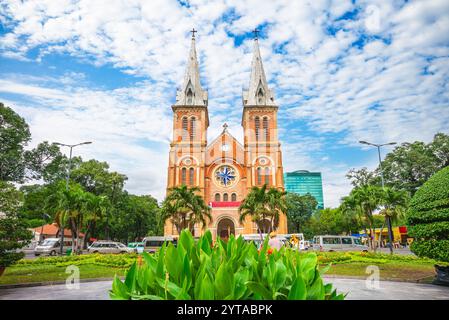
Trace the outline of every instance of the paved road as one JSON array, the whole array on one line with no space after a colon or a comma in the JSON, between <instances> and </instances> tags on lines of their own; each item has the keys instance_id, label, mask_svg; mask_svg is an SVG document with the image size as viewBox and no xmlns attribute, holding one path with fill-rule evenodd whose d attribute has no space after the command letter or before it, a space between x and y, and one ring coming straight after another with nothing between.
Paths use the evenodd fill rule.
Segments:
<instances>
[{"instance_id":1,"label":"paved road","mask_svg":"<svg viewBox=\"0 0 449 320\"><path fill-rule=\"evenodd\" d=\"M356 279L326 278L326 282L330 282L341 292L348 293L347 300L381 300L381 299L394 300L402 299L409 300L419 300L423 299L430 300L449 300L449 287L445 287L427 284L407 283L403 282L381 281L378 289L369 289L366 287L365 280ZM80 283L80 289L75 289L69 290L64 285L60 285L20 288L8 289L0 289L0 300L20 300L24 299L43 300L102 300L109 299L108 292L111 287L111 281L97 281Z\"/></svg>"}]
</instances>

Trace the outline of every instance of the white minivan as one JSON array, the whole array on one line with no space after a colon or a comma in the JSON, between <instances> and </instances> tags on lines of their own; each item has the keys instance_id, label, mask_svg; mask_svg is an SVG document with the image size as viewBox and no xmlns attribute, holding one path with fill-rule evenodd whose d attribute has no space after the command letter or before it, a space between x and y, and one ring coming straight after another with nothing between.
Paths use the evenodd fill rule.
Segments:
<instances>
[{"instance_id":1,"label":"white minivan","mask_svg":"<svg viewBox=\"0 0 449 320\"><path fill-rule=\"evenodd\" d=\"M322 251L330 251L328 252L337 251L363 251L367 252L369 248L365 245L362 244L360 239L356 237L350 236L344 236L324 235L314 236L312 247L313 250Z\"/></svg>"},{"instance_id":2,"label":"white minivan","mask_svg":"<svg viewBox=\"0 0 449 320\"><path fill-rule=\"evenodd\" d=\"M46 255L54 256L60 253L60 239L58 238L48 238L44 240L34 248L34 254L35 256ZM64 240L63 253L65 254L68 249L71 249L72 245L72 243L71 239L69 239L65 238Z\"/></svg>"}]
</instances>

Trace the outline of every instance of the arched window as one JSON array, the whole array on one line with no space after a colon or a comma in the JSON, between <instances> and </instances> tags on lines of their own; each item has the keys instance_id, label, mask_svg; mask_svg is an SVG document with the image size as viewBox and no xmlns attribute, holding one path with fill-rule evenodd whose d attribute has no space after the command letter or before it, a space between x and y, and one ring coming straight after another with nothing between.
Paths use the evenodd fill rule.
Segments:
<instances>
[{"instance_id":1,"label":"arched window","mask_svg":"<svg viewBox=\"0 0 449 320\"><path fill-rule=\"evenodd\" d=\"M236 193L232 193L231 197L231 201L235 202L236 200L237 202L237 197Z\"/></svg>"},{"instance_id":2,"label":"arched window","mask_svg":"<svg viewBox=\"0 0 449 320\"><path fill-rule=\"evenodd\" d=\"M223 201L226 202L228 201L228 195L229 194L225 193L223 195Z\"/></svg>"},{"instance_id":3,"label":"arched window","mask_svg":"<svg viewBox=\"0 0 449 320\"><path fill-rule=\"evenodd\" d=\"M188 129L188 121L187 117L183 117L182 120L182 139L185 140L187 139Z\"/></svg>"},{"instance_id":4,"label":"arched window","mask_svg":"<svg viewBox=\"0 0 449 320\"><path fill-rule=\"evenodd\" d=\"M269 139L269 126L268 117L263 117L263 127L264 137L267 142Z\"/></svg>"},{"instance_id":5,"label":"arched window","mask_svg":"<svg viewBox=\"0 0 449 320\"><path fill-rule=\"evenodd\" d=\"M221 194L217 193L215 195L215 202L220 202L220 195Z\"/></svg>"},{"instance_id":6,"label":"arched window","mask_svg":"<svg viewBox=\"0 0 449 320\"><path fill-rule=\"evenodd\" d=\"M262 168L258 167L257 170L256 179L257 177L257 185L262 185Z\"/></svg>"},{"instance_id":7,"label":"arched window","mask_svg":"<svg viewBox=\"0 0 449 320\"><path fill-rule=\"evenodd\" d=\"M192 141L195 137L196 125L196 118L194 117L193 116L190 120L190 138Z\"/></svg>"},{"instance_id":8,"label":"arched window","mask_svg":"<svg viewBox=\"0 0 449 320\"><path fill-rule=\"evenodd\" d=\"M266 167L265 170L265 182L264 182L267 186L270 185L270 168Z\"/></svg>"},{"instance_id":9,"label":"arched window","mask_svg":"<svg viewBox=\"0 0 449 320\"><path fill-rule=\"evenodd\" d=\"M186 168L182 168L181 171L181 184L186 185L186 180L187 170Z\"/></svg>"},{"instance_id":10,"label":"arched window","mask_svg":"<svg viewBox=\"0 0 449 320\"><path fill-rule=\"evenodd\" d=\"M191 88L188 88L186 95L187 99L187 103L188 105L192 105L193 103L193 93Z\"/></svg>"},{"instance_id":11,"label":"arched window","mask_svg":"<svg viewBox=\"0 0 449 320\"><path fill-rule=\"evenodd\" d=\"M260 120L258 116L256 116L255 119L255 134L256 140L259 140L259 136L260 124Z\"/></svg>"},{"instance_id":12,"label":"arched window","mask_svg":"<svg viewBox=\"0 0 449 320\"><path fill-rule=\"evenodd\" d=\"M262 88L259 88L258 93L258 102L260 105L263 101L263 96L264 96Z\"/></svg>"},{"instance_id":13,"label":"arched window","mask_svg":"<svg viewBox=\"0 0 449 320\"><path fill-rule=\"evenodd\" d=\"M193 186L194 184L194 168L190 168L189 171L189 185Z\"/></svg>"}]
</instances>

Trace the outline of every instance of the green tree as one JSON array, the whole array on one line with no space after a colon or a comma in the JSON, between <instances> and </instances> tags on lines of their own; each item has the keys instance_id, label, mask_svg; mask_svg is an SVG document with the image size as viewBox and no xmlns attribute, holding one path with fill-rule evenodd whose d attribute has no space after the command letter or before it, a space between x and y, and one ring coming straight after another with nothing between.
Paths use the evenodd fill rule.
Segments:
<instances>
[{"instance_id":1,"label":"green tree","mask_svg":"<svg viewBox=\"0 0 449 320\"><path fill-rule=\"evenodd\" d=\"M29 243L32 236L31 232L27 228L26 224L18 215L18 209L21 204L21 193L10 183L4 181L0 181L0 275L4 272L5 268L16 262L24 257L24 252L17 252L17 249L20 249Z\"/></svg>"},{"instance_id":2,"label":"green tree","mask_svg":"<svg viewBox=\"0 0 449 320\"><path fill-rule=\"evenodd\" d=\"M401 190L407 190L412 196L425 181L426 181L436 172L442 168L449 165L449 136L442 133L437 133L434 137L433 141L428 144L418 141L411 143L404 143L397 147L391 152L387 154L382 164L383 171L386 184Z\"/></svg>"},{"instance_id":3,"label":"green tree","mask_svg":"<svg viewBox=\"0 0 449 320\"><path fill-rule=\"evenodd\" d=\"M289 226L289 232L292 233L304 232L309 221L313 213L316 209L318 204L316 200L312 195L308 194L304 195L300 195L295 193L287 193L286 197L287 215Z\"/></svg>"},{"instance_id":4,"label":"green tree","mask_svg":"<svg viewBox=\"0 0 449 320\"><path fill-rule=\"evenodd\" d=\"M86 210L86 199L88 195L79 184L71 183L67 190L64 181L59 181L56 192L47 198L46 208L54 214L55 221L58 225L61 233L67 225L70 228L72 236L72 252L78 252L80 245L79 235L83 226Z\"/></svg>"},{"instance_id":5,"label":"green tree","mask_svg":"<svg viewBox=\"0 0 449 320\"><path fill-rule=\"evenodd\" d=\"M51 144L46 141L44 141L35 148L29 151L25 151L23 155L26 165L26 175L27 179L44 179L42 180L47 181L54 176L56 172L60 172L63 164L67 159L60 151L59 146L55 144Z\"/></svg>"},{"instance_id":6,"label":"green tree","mask_svg":"<svg viewBox=\"0 0 449 320\"><path fill-rule=\"evenodd\" d=\"M48 220L52 221L54 217L51 214L45 207L46 200L55 190L55 185L51 184L42 185L38 184L31 185L25 185L20 187L20 190L23 194L23 202L19 211L21 218L22 216L30 228L37 227L49 222ZM50 215L50 220L46 216L44 220L44 214Z\"/></svg>"},{"instance_id":7,"label":"green tree","mask_svg":"<svg viewBox=\"0 0 449 320\"><path fill-rule=\"evenodd\" d=\"M355 187L361 187L367 185L380 185L380 179L379 175L375 172L373 172L369 171L366 167L364 167L358 170L353 168L354 169L349 170L346 176L351 182L351 184Z\"/></svg>"},{"instance_id":8,"label":"green tree","mask_svg":"<svg viewBox=\"0 0 449 320\"><path fill-rule=\"evenodd\" d=\"M24 182L26 163L24 157L24 148L31 139L31 134L28 126L25 120L10 108L5 106L0 102L0 180L5 181L20 182Z\"/></svg>"},{"instance_id":9,"label":"green tree","mask_svg":"<svg viewBox=\"0 0 449 320\"><path fill-rule=\"evenodd\" d=\"M410 202L406 217L409 230L409 235L415 238L410 248L415 254L421 257L428 257L442 261L449 262L449 167L445 167L434 175L415 193Z\"/></svg>"},{"instance_id":10,"label":"green tree","mask_svg":"<svg viewBox=\"0 0 449 320\"><path fill-rule=\"evenodd\" d=\"M285 198L287 193L276 188L269 188L266 194L266 202L267 200L266 207L268 208L270 219L270 223L273 228L276 229L278 228L280 219L280 215L287 212L287 204Z\"/></svg>"},{"instance_id":11,"label":"green tree","mask_svg":"<svg viewBox=\"0 0 449 320\"><path fill-rule=\"evenodd\" d=\"M387 218L389 217L392 224L396 223L401 220L404 216L406 211L409 198L407 192L400 190L396 190L392 188L386 187L382 190L381 197L381 202L383 206L382 210L379 213L384 216L384 222L381 227L382 231L387 223ZM379 239L379 243L382 243L382 232L380 232Z\"/></svg>"},{"instance_id":12,"label":"green tree","mask_svg":"<svg viewBox=\"0 0 449 320\"><path fill-rule=\"evenodd\" d=\"M81 162L78 166L72 169L71 175L71 179L79 184L87 191L97 195L107 195L111 200L113 197L115 192L120 192L123 190L124 184L127 179L125 175L109 171L109 164L106 162L102 162L92 159L85 162Z\"/></svg>"},{"instance_id":13,"label":"green tree","mask_svg":"<svg viewBox=\"0 0 449 320\"><path fill-rule=\"evenodd\" d=\"M194 235L194 228L195 224L200 224L204 229L207 224L207 219L212 222L212 217L210 214L210 208L205 203L202 197L196 194L200 189L196 187L189 188L183 184L182 186L170 189L168 195L164 201L162 207L162 217L163 221L170 219L176 227L179 235L183 229L188 228Z\"/></svg>"},{"instance_id":14,"label":"green tree","mask_svg":"<svg viewBox=\"0 0 449 320\"><path fill-rule=\"evenodd\" d=\"M96 227L99 221L100 221L104 218L107 211L110 207L109 199L105 196L98 196L88 192L84 196L84 206L83 210L85 213L85 232L83 240L83 248L87 248L87 244L90 237L90 235L95 235Z\"/></svg>"},{"instance_id":15,"label":"green tree","mask_svg":"<svg viewBox=\"0 0 449 320\"><path fill-rule=\"evenodd\" d=\"M240 222L244 222L247 216L251 217L252 221L255 222L262 237L262 233L267 233L278 227L280 214L287 211L287 206L285 200L285 192L280 191L275 188L267 188L267 184L260 187L253 187L241 204L239 208L240 218Z\"/></svg>"},{"instance_id":16,"label":"green tree","mask_svg":"<svg viewBox=\"0 0 449 320\"><path fill-rule=\"evenodd\" d=\"M344 206L362 214L366 220L366 221L371 237L369 240L370 246L373 251L376 251L376 245L372 238L374 235L374 219L373 215L374 211L378 209L382 202L382 188L377 186L366 185L361 187L355 188L352 190L349 196L343 198Z\"/></svg>"}]
</instances>

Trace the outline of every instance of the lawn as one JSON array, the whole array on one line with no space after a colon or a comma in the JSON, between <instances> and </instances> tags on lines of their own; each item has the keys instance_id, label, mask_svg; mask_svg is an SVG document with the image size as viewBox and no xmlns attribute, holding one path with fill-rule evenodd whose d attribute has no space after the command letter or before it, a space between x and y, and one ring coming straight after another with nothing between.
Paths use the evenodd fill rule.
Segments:
<instances>
[{"instance_id":1,"label":"lawn","mask_svg":"<svg viewBox=\"0 0 449 320\"><path fill-rule=\"evenodd\" d=\"M64 272L66 271L66 267L51 265L25 266L21 265L17 265L12 267L7 268L4 274L0 278L0 285L24 283L48 282L65 281L70 274ZM126 269L122 268L103 266L90 264L79 265L80 275L80 279L99 278L113 278L115 274L122 276Z\"/></svg>"},{"instance_id":2,"label":"lawn","mask_svg":"<svg viewBox=\"0 0 449 320\"><path fill-rule=\"evenodd\" d=\"M78 267L80 272L79 274L81 279L98 278L113 278L115 274L122 276L127 268L136 260L137 255L133 254L109 255L92 254L90 255L71 256L59 257L41 257L37 259L29 260L22 260L13 266L7 268L4 274L0 278L0 285L24 283L53 282L66 280L71 274L66 272L67 267L74 265Z\"/></svg>"},{"instance_id":3,"label":"lawn","mask_svg":"<svg viewBox=\"0 0 449 320\"><path fill-rule=\"evenodd\" d=\"M80 268L80 279L99 278L112 278L115 274L122 276L128 268L136 259L137 254L107 255L93 254L95 255L87 255L64 257L43 257L32 260L22 260L15 265L7 268L4 274L0 278L0 285L23 283L48 282L63 281L70 275L65 272L68 265L75 265ZM429 259L414 256L365 253L357 252L348 252L344 253L338 252L325 253L318 252L318 262L323 267L330 264L331 266L325 274L329 276L354 277L366 278L369 274L365 271L368 266L379 266L381 280L391 280L415 282L430 282L434 276L434 265L436 261Z\"/></svg>"}]
</instances>

